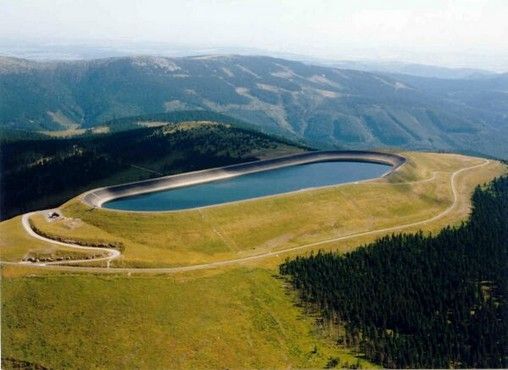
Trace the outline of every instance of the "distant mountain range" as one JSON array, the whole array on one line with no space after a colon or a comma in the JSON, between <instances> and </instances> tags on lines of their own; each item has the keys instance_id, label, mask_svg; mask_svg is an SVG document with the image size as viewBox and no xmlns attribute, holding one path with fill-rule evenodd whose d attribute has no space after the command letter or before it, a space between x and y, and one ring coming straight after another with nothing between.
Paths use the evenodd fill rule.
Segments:
<instances>
[{"instance_id":1,"label":"distant mountain range","mask_svg":"<svg viewBox=\"0 0 508 370\"><path fill-rule=\"evenodd\" d=\"M449 79L474 79L488 77L494 77L497 73L486 70L471 68L453 68L431 65L390 61L382 61L378 62L370 61L339 61L337 62L328 62L329 65L337 68L358 70L370 72L380 72L394 74L405 74L422 77Z\"/></svg>"},{"instance_id":2,"label":"distant mountain range","mask_svg":"<svg viewBox=\"0 0 508 370\"><path fill-rule=\"evenodd\" d=\"M248 122L263 131L305 141L316 147L370 148L383 147L399 147L413 149L453 150L508 158L508 74L461 75L462 71L447 79L381 72L370 72L313 65L271 57L229 55L173 58L157 57L126 57L80 61L40 62L4 57L0 58L0 127L36 131L88 128L100 126L105 122L125 117L174 111L203 110L219 112Z\"/></svg>"}]
</instances>

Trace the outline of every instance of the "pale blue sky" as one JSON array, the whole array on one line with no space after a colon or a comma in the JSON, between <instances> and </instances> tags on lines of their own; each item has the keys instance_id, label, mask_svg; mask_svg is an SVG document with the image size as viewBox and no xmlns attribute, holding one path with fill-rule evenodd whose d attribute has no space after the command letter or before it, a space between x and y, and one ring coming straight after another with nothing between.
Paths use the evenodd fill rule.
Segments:
<instances>
[{"instance_id":1,"label":"pale blue sky","mask_svg":"<svg viewBox=\"0 0 508 370\"><path fill-rule=\"evenodd\" d=\"M183 44L196 47L250 47L270 51L304 54L327 58L348 59L360 58L375 59L395 59L436 64L490 66L501 65L496 69L508 69L508 0L278 0L107 0L0 0L0 39L17 40L40 39L46 41L120 40L151 41Z\"/></svg>"}]
</instances>

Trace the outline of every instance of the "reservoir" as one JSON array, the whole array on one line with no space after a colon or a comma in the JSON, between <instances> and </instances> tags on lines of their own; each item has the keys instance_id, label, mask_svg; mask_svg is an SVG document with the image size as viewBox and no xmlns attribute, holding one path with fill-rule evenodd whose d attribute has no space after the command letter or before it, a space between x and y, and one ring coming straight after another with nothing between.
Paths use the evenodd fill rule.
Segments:
<instances>
[{"instance_id":1,"label":"reservoir","mask_svg":"<svg viewBox=\"0 0 508 370\"><path fill-rule=\"evenodd\" d=\"M139 211L163 211L180 210L214 205L295 191L300 190L358 181L380 177L392 168L388 165L362 162L322 162L291 166L277 169L243 175L224 180L215 181L168 190L143 194L129 197L116 199L105 203L103 207L111 209Z\"/></svg>"}]
</instances>

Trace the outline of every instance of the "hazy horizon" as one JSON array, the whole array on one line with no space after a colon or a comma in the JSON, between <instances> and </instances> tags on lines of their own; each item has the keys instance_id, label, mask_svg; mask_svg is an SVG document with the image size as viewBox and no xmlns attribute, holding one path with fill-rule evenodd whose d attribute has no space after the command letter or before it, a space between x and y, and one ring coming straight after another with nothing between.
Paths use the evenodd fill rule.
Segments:
<instances>
[{"instance_id":1,"label":"hazy horizon","mask_svg":"<svg viewBox=\"0 0 508 370\"><path fill-rule=\"evenodd\" d=\"M0 53L26 57L44 51L51 55L72 58L72 49L95 49L107 56L141 54L176 56L200 53L224 53L228 51L280 56L290 55L327 60L348 60L395 61L451 67L476 68L504 72L508 71L508 28L505 20L508 13L508 2L501 0L439 0L389 1L365 0L356 2L336 1L267 1L204 0L174 1L150 0L142 2L131 0L88 0L41 0L36 2L25 0L10 0L0 3L0 10L3 20L0 24Z\"/></svg>"}]
</instances>

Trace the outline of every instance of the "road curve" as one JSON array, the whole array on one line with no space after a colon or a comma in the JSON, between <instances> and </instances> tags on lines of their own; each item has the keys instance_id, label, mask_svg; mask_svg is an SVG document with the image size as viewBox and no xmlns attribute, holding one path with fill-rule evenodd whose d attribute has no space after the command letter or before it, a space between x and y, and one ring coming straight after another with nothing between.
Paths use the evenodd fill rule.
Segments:
<instances>
[{"instance_id":1,"label":"road curve","mask_svg":"<svg viewBox=\"0 0 508 370\"><path fill-rule=\"evenodd\" d=\"M455 208L458 202L458 198L455 180L460 173L477 168L485 166L490 163L490 160L484 160L483 163L468 167L463 168L453 172L450 178L450 184L453 200L452 204L447 208L438 214L430 218L406 224L374 230L346 235L341 237L333 238L276 251L272 251L252 256L213 262L209 263L178 267L158 268L109 268L77 266L65 266L56 264L48 265L22 264L27 265L66 271L98 272L107 273L173 273L202 270L226 266L248 262L299 250L340 241L348 240L353 238L389 232L399 231L410 227L428 224L446 216ZM101 248L85 247L67 243L58 242L44 237L37 234L32 230L28 221L29 216L34 213L23 215L23 226L29 235L44 241L74 248L85 249L96 249L105 250ZM22 263L18 262L2 262L2 264L9 265L18 265ZM107 258L110 260L119 256L120 252L115 250L111 250L119 254ZM85 260L85 262L98 261L96 260Z\"/></svg>"},{"instance_id":2,"label":"road curve","mask_svg":"<svg viewBox=\"0 0 508 370\"><path fill-rule=\"evenodd\" d=\"M66 264L75 264L89 262L97 262L104 261L108 262L108 267L111 260L118 258L122 254L118 250L111 248L107 248L87 246L83 246L75 244L63 242L48 238L36 233L32 228L29 220L32 215L38 213L47 212L45 211L37 211L23 214L21 221L23 227L27 234L34 238L49 243L76 249L91 251L107 252L107 256L90 259L69 260L40 263L34 263L40 266ZM27 262L21 262L22 264L29 265L33 263Z\"/></svg>"}]
</instances>

